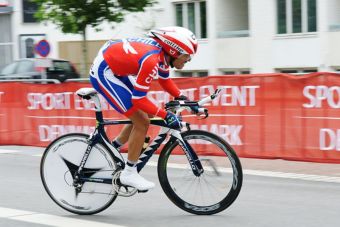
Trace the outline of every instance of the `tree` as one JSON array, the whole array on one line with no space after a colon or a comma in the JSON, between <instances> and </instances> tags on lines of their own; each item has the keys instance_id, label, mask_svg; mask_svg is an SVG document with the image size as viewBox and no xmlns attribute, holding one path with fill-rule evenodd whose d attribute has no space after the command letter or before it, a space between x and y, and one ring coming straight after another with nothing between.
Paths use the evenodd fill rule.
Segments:
<instances>
[{"instance_id":1,"label":"tree","mask_svg":"<svg viewBox=\"0 0 340 227\"><path fill-rule=\"evenodd\" d=\"M103 21L114 22L118 23L123 21L125 15L130 12L137 12L144 11L145 7L150 6L156 2L153 0L30 0L38 4L38 10L34 16L40 21L50 21L60 27L63 33L81 34L83 38L82 42L83 56L83 73L86 73L87 53L86 42L87 38L86 29L89 27L97 28Z\"/></svg>"}]
</instances>

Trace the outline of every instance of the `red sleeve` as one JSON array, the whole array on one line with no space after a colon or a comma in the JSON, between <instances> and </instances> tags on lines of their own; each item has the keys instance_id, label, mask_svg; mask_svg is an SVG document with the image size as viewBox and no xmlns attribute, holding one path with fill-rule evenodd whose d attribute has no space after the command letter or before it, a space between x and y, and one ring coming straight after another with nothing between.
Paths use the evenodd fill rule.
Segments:
<instances>
[{"instance_id":1,"label":"red sleeve","mask_svg":"<svg viewBox=\"0 0 340 227\"><path fill-rule=\"evenodd\" d=\"M164 90L168 92L168 93L174 97L176 97L180 96L181 92L175 83L170 78L166 79L162 79L160 76L158 80L159 82L159 83Z\"/></svg>"},{"instance_id":2,"label":"red sleeve","mask_svg":"<svg viewBox=\"0 0 340 227\"><path fill-rule=\"evenodd\" d=\"M140 92L145 92L143 93L139 93L133 94L133 99L136 98L138 99L146 96L146 92L148 91L150 86L153 79L157 77L158 67L158 55L152 54L151 54L144 57L142 62L139 64L141 64L136 78L136 82L134 85L134 89Z\"/></svg>"},{"instance_id":3,"label":"red sleeve","mask_svg":"<svg viewBox=\"0 0 340 227\"><path fill-rule=\"evenodd\" d=\"M167 113L166 112L166 111L159 107L158 107L147 98L145 97L144 97L140 99L132 99L132 104L138 108L139 109L149 114L160 117L164 119L165 119Z\"/></svg>"},{"instance_id":4,"label":"red sleeve","mask_svg":"<svg viewBox=\"0 0 340 227\"><path fill-rule=\"evenodd\" d=\"M152 115L161 117L161 118L165 119L167 113L162 108L158 107L153 103L146 97L148 91L152 80L157 77L158 69L158 55L154 54L149 54L143 58L139 71L137 75L136 82L134 85L134 89L132 93L132 104L139 109L147 113Z\"/></svg>"}]
</instances>

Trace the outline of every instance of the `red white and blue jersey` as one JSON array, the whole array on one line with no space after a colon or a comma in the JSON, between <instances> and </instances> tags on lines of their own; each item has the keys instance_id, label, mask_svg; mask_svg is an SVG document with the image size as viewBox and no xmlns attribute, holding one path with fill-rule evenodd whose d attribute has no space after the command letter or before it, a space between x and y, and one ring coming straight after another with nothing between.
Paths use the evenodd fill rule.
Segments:
<instances>
[{"instance_id":1,"label":"red white and blue jersey","mask_svg":"<svg viewBox=\"0 0 340 227\"><path fill-rule=\"evenodd\" d=\"M147 113L165 118L166 112L158 107L149 100L146 96L152 81L157 78L161 86L174 97L180 96L180 91L173 81L169 77L169 67L166 63L163 50L160 45L153 39L135 38L129 38L127 39L109 41L103 45L94 61L90 71L91 81L95 89L99 91L117 111L127 116L133 113L136 109L140 109Z\"/></svg>"}]
</instances>

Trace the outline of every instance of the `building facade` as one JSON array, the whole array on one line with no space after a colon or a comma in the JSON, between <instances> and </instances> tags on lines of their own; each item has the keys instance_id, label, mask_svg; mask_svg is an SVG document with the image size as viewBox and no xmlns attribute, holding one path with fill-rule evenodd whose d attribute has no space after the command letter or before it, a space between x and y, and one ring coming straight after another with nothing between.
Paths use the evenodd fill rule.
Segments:
<instances>
[{"instance_id":1,"label":"building facade","mask_svg":"<svg viewBox=\"0 0 340 227\"><path fill-rule=\"evenodd\" d=\"M0 0L0 53L0 67L5 64L10 63L13 59L13 44L12 29L11 20L12 22L13 8L7 1Z\"/></svg>"},{"instance_id":2,"label":"building facade","mask_svg":"<svg viewBox=\"0 0 340 227\"><path fill-rule=\"evenodd\" d=\"M108 39L115 39L132 36L141 36L154 27L174 25L184 26L194 31L199 39L199 47L197 56L186 66L185 70L172 72L178 76L197 76L279 72L302 73L321 71L340 71L340 0L334 0L190 0L186 1L178 0L158 0L158 4L150 8L144 13L136 13L128 15L124 23L115 25L103 23L100 32L88 28L88 40L97 45L87 47L90 49L89 63L96 52L96 46ZM27 0L14 0L9 2L11 9L7 14L0 13L0 26L4 26L6 20L11 20L11 26L6 28L10 36L3 38L0 34L0 56L5 56L7 60L1 59L0 65L11 60L24 57L37 57L33 47L40 39L47 39L51 46L49 57L65 57L77 62L76 58L81 52L63 50L65 43L77 45L81 39L81 35L62 34L57 27L49 23L37 23L32 15L36 7ZM11 53L4 52L3 46L11 48Z\"/></svg>"}]
</instances>

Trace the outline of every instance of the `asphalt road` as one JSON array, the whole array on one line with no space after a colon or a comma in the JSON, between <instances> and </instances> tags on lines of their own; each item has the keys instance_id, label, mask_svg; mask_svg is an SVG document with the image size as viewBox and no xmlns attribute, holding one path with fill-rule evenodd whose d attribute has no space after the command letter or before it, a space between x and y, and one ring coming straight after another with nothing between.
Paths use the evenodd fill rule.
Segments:
<instances>
[{"instance_id":1,"label":"asphalt road","mask_svg":"<svg viewBox=\"0 0 340 227\"><path fill-rule=\"evenodd\" d=\"M197 216L184 212L171 203L162 191L156 173L156 168L152 166L146 167L143 174L147 179L157 182L155 189L147 193L139 194L129 198L119 197L114 204L106 210L96 215L88 216L80 216L69 213L56 205L45 192L40 179L39 170L42 148L24 147L0 146L0 226L7 227L18 226L22 227L41 226L94 226L98 227L111 226L147 227L160 226L193 226L197 227L202 226L262 227L266 226L275 227L314 227L335 227L340 226L340 172L330 176L326 174L316 175L315 171L316 167L325 170L330 169L339 170L338 166L328 165L310 164L308 167L313 174L303 173L293 174L292 170L298 170L300 165L306 170L305 164L286 162L292 167L284 171L291 174L282 174L282 168L279 173L274 168L280 168L277 164L272 166L273 160L267 160L262 162L274 167L259 171L255 167L261 165L253 165L258 160L241 159L245 171L243 187L239 196L233 205L226 210L216 215L208 216Z\"/></svg>"}]
</instances>

